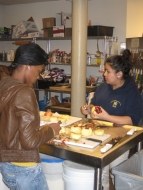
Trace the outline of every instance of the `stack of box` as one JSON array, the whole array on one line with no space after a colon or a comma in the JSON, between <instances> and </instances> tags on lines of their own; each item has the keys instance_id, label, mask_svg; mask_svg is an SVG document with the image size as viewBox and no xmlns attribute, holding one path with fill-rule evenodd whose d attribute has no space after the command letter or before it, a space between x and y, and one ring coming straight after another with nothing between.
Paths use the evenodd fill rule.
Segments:
<instances>
[{"instance_id":1,"label":"stack of box","mask_svg":"<svg viewBox=\"0 0 143 190\"><path fill-rule=\"evenodd\" d=\"M63 37L72 36L72 18L71 14L62 12L60 13L56 13L56 17L54 18L55 17L47 18L43 18L43 23L44 37Z\"/></svg>"}]
</instances>

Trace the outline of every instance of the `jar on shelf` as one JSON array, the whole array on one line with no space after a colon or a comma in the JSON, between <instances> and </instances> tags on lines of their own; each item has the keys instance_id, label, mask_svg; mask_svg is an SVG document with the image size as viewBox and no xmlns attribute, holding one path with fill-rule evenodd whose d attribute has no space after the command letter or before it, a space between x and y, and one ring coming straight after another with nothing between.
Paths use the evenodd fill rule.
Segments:
<instances>
[{"instance_id":1,"label":"jar on shelf","mask_svg":"<svg viewBox=\"0 0 143 190\"><path fill-rule=\"evenodd\" d=\"M96 60L96 64L100 66L101 64L101 59L102 61L101 57L97 57Z\"/></svg>"},{"instance_id":2,"label":"jar on shelf","mask_svg":"<svg viewBox=\"0 0 143 190\"><path fill-rule=\"evenodd\" d=\"M91 65L91 55L88 55L87 58L87 65Z\"/></svg>"}]
</instances>

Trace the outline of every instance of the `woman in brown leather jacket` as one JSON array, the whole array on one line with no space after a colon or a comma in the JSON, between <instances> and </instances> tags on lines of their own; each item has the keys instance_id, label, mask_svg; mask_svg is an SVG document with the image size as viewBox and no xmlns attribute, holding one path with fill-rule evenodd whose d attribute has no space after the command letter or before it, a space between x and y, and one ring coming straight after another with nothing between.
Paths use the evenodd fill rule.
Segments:
<instances>
[{"instance_id":1,"label":"woman in brown leather jacket","mask_svg":"<svg viewBox=\"0 0 143 190\"><path fill-rule=\"evenodd\" d=\"M0 82L0 149L0 161L1 171L3 178L4 183L12 190L48 190L47 182L41 167L38 163L40 162L39 151L39 146L45 143L59 133L60 128L59 124L51 124L51 126L47 125L40 129L40 124L39 109L36 98L34 90L32 88L33 84L36 80L40 73L44 69L44 65L47 64L47 60L48 56L44 50L40 46L36 44L27 44L19 46L16 52L14 61L12 64L13 72L11 76L4 77Z\"/></svg>"}]
</instances>

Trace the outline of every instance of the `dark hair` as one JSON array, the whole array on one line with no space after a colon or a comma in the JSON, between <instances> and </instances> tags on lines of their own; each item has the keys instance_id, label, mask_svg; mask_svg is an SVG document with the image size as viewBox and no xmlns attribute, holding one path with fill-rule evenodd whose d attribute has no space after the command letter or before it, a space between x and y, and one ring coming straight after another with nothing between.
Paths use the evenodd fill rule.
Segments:
<instances>
[{"instance_id":1,"label":"dark hair","mask_svg":"<svg viewBox=\"0 0 143 190\"><path fill-rule=\"evenodd\" d=\"M30 43L32 44L27 44L21 45L18 47L16 51L14 60L12 64L11 65L11 66L14 70L18 65L31 65L35 66L45 64L45 65L48 64L48 55L38 44Z\"/></svg>"},{"instance_id":2,"label":"dark hair","mask_svg":"<svg viewBox=\"0 0 143 190\"><path fill-rule=\"evenodd\" d=\"M106 59L106 63L108 63L111 67L113 69L117 72L116 73L120 71L122 71L123 75L124 80L125 79L128 78L130 74L130 70L132 69L131 54L131 52L127 49L123 51L122 55L116 55L109 57Z\"/></svg>"}]
</instances>

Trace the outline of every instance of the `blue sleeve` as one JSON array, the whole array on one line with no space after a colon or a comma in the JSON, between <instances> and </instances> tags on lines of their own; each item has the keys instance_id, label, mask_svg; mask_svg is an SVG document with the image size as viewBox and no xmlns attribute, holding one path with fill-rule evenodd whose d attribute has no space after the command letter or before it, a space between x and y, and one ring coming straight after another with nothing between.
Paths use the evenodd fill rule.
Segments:
<instances>
[{"instance_id":1,"label":"blue sleeve","mask_svg":"<svg viewBox=\"0 0 143 190\"><path fill-rule=\"evenodd\" d=\"M126 115L131 117L133 125L137 125L136 126L138 125L142 115L142 101L141 96L138 91L134 90L136 91L133 91L128 100L126 108Z\"/></svg>"}]
</instances>

